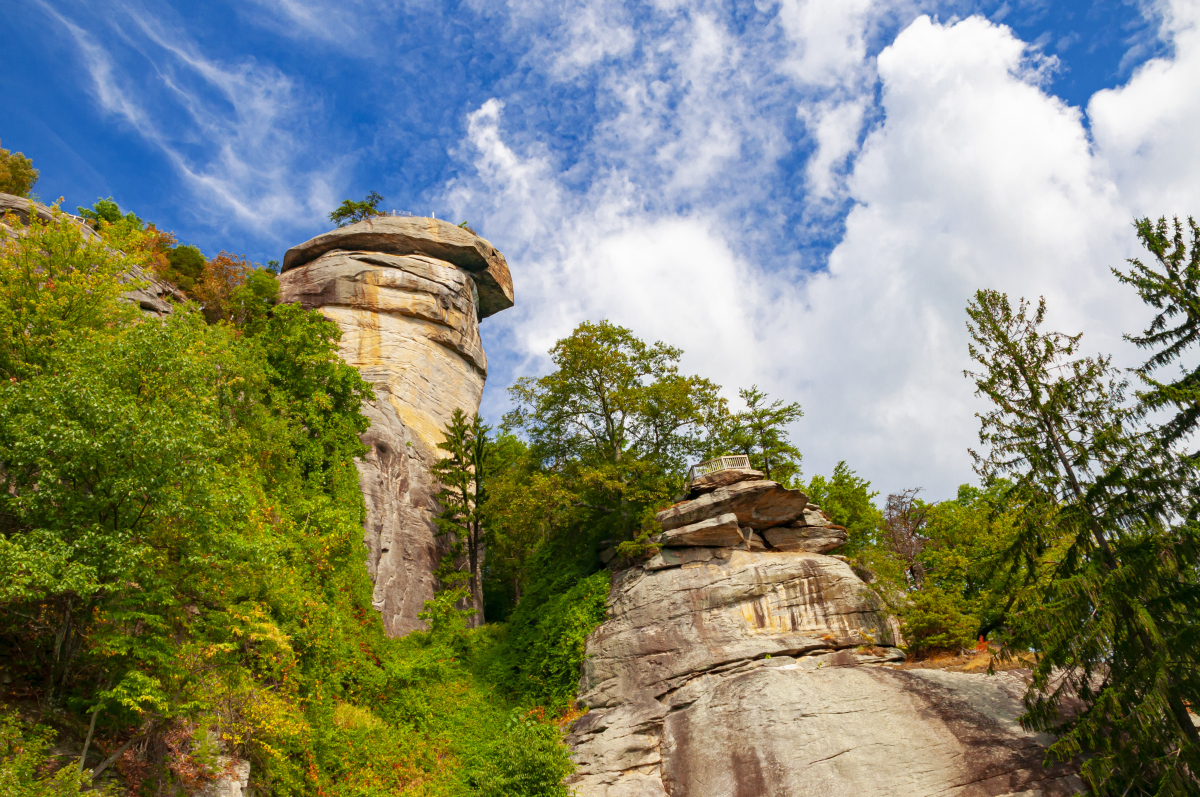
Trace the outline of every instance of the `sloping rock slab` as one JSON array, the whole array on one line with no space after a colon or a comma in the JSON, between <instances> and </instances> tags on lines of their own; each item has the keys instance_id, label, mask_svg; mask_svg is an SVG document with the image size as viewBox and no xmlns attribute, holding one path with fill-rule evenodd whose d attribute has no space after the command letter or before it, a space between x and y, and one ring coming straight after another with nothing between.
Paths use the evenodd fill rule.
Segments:
<instances>
[{"instance_id":1,"label":"sloping rock slab","mask_svg":"<svg viewBox=\"0 0 1200 797\"><path fill-rule=\"evenodd\" d=\"M801 517L809 498L799 490L790 490L771 480L745 481L721 487L697 498L679 503L658 513L655 518L668 530L695 523L729 513L735 514L740 525L756 529L785 525Z\"/></svg>"},{"instance_id":2,"label":"sloping rock slab","mask_svg":"<svg viewBox=\"0 0 1200 797\"><path fill-rule=\"evenodd\" d=\"M474 277L479 293L479 317L484 318L514 305L514 296L510 272L503 256L490 242L448 222L430 218L380 216L369 219L320 235L290 249L285 254L282 268L285 272L309 262L332 250L358 250L400 255L420 254L444 261L471 272Z\"/></svg>"},{"instance_id":3,"label":"sloping rock slab","mask_svg":"<svg viewBox=\"0 0 1200 797\"><path fill-rule=\"evenodd\" d=\"M723 486L729 485L744 481L763 480L764 474L760 471L749 469L728 469L704 475L693 479L689 484L690 497L694 498Z\"/></svg>"},{"instance_id":4,"label":"sloping rock slab","mask_svg":"<svg viewBox=\"0 0 1200 797\"><path fill-rule=\"evenodd\" d=\"M683 547L734 547L741 544L744 539L738 523L738 517L732 513L727 513L717 517L663 532L659 539L664 548Z\"/></svg>"},{"instance_id":5,"label":"sloping rock slab","mask_svg":"<svg viewBox=\"0 0 1200 797\"><path fill-rule=\"evenodd\" d=\"M827 526L808 526L800 527L794 526L774 527L761 532L763 538L773 549L783 551L807 551L817 553L824 553L843 546L847 541L847 531L841 527L831 525Z\"/></svg>"},{"instance_id":6,"label":"sloping rock slab","mask_svg":"<svg viewBox=\"0 0 1200 797\"><path fill-rule=\"evenodd\" d=\"M1021 713L1022 678L1009 675L988 676L930 671L901 671L861 666L806 668L800 659L726 676L706 676L669 699L660 749L663 793L673 795L789 797L814 793L827 797L857 797L863 794L1054 797L1073 795L1081 785L1068 766L1042 767L1047 741L1023 730L1014 719ZM612 793L610 786L595 790L579 789L580 797L598 797Z\"/></svg>"}]
</instances>

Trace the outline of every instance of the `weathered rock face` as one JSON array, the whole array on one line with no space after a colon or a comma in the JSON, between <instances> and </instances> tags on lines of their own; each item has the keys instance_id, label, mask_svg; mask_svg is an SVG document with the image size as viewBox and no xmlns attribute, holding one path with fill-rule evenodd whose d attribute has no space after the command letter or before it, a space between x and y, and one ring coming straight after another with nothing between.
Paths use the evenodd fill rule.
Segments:
<instances>
[{"instance_id":1,"label":"weathered rock face","mask_svg":"<svg viewBox=\"0 0 1200 797\"><path fill-rule=\"evenodd\" d=\"M434 591L433 570L445 549L435 535L436 485L429 469L438 458L444 427L457 407L469 414L477 411L488 367L478 333L478 319L512 305L512 288L505 259L491 244L453 225L432 219L380 217L332 231L287 251L280 280L281 300L318 309L341 328L340 354L374 386L376 398L362 408L372 425L362 437L369 450L359 464L360 482L368 509L364 537L368 551L368 569L375 583L374 602L390 635L400 635L424 626L417 616Z\"/></svg>"},{"instance_id":2,"label":"weathered rock face","mask_svg":"<svg viewBox=\"0 0 1200 797\"><path fill-rule=\"evenodd\" d=\"M666 547L645 563L614 573L608 620L589 637L579 699L590 709L573 727L569 738L579 770L570 783L581 797L858 797L862 795L1043 796L1074 794L1081 785L1068 768L1046 770L1041 764L1048 740L1023 731L1017 723L1025 683L1020 673L991 676L892 668L902 659L895 620L844 559L793 547L809 540L826 551L845 541L845 533L813 506L770 482L718 495L756 482L739 480L659 514L670 525L660 539L664 544L681 517L703 527L728 525L724 509L743 525L737 547ZM754 532L744 521L779 513L795 518ZM764 502L761 512L750 495Z\"/></svg>"}]
</instances>

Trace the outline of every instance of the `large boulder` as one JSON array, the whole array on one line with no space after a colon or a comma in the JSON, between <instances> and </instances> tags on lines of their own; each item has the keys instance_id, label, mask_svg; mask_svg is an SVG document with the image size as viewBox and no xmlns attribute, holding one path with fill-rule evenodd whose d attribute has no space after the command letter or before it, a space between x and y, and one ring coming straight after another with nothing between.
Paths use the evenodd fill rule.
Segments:
<instances>
[{"instance_id":1,"label":"large boulder","mask_svg":"<svg viewBox=\"0 0 1200 797\"><path fill-rule=\"evenodd\" d=\"M579 770L569 781L580 797L794 797L815 793L828 797L856 797L863 794L1042 797L1071 794L1080 786L1068 768L1043 768L1046 739L1024 731L1017 723L1024 682L1020 674L991 676L891 669L904 656L894 647L898 632L880 600L841 559L817 554L718 549L725 555L677 563L657 562L615 573L607 619L589 638L579 697L588 710L573 726L569 738Z\"/></svg>"},{"instance_id":2,"label":"large boulder","mask_svg":"<svg viewBox=\"0 0 1200 797\"><path fill-rule=\"evenodd\" d=\"M487 279L508 303L491 304L491 311L511 305L511 284L503 257L482 239L435 219L379 218L333 231L289 250L280 279L281 300L317 309L341 328L340 354L373 385L376 397L362 408L372 425L362 436L369 450L357 464L367 509L364 533L368 569L374 582L374 602L390 635L398 636L425 626L418 616L435 589L433 571L447 550L447 541L436 533L437 483L430 468L442 456L437 446L455 408L471 414L478 409L488 367L478 330Z\"/></svg>"},{"instance_id":3,"label":"large boulder","mask_svg":"<svg viewBox=\"0 0 1200 797\"><path fill-rule=\"evenodd\" d=\"M731 512L710 519L664 531L658 539L665 548L694 546L703 547L733 547L742 543L745 538L740 528L737 516Z\"/></svg>"},{"instance_id":4,"label":"large boulder","mask_svg":"<svg viewBox=\"0 0 1200 797\"><path fill-rule=\"evenodd\" d=\"M658 513L655 518L668 530L710 519L729 513L736 514L739 524L756 530L787 524L801 517L809 499L803 492L785 488L774 481L764 480L749 480L723 486L696 498L678 503Z\"/></svg>"},{"instance_id":5,"label":"large boulder","mask_svg":"<svg viewBox=\"0 0 1200 797\"><path fill-rule=\"evenodd\" d=\"M282 270L286 273L335 250L376 252L397 255L423 255L464 270L473 276L478 292L478 317L483 318L512 306L514 299L511 277L504 257L491 243L461 227L434 218L377 216L317 236L288 250L284 256Z\"/></svg>"},{"instance_id":6,"label":"large boulder","mask_svg":"<svg viewBox=\"0 0 1200 797\"><path fill-rule=\"evenodd\" d=\"M738 469L732 468L717 471L697 477L691 480L689 487L690 497L693 498L721 487L744 481L761 480L765 477L762 472L751 469Z\"/></svg>"}]
</instances>

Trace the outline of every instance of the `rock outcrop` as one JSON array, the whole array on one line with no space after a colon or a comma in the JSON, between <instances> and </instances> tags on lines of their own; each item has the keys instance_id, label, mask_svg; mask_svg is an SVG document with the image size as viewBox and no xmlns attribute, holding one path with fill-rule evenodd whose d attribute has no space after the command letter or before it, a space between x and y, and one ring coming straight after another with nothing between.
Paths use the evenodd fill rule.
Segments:
<instances>
[{"instance_id":1,"label":"rock outcrop","mask_svg":"<svg viewBox=\"0 0 1200 797\"><path fill-rule=\"evenodd\" d=\"M125 276L125 284L136 284L133 288L124 294L124 299L135 304L146 313L157 316L164 316L172 312L172 303L185 301L186 297L177 287L158 278L135 265ZM52 208L22 197L0 193L0 232L12 234L15 230L5 222L5 217L11 213L23 224L27 225L31 216L49 222L53 217ZM100 242L100 235L84 220L79 217L63 213L77 225L86 239Z\"/></svg>"},{"instance_id":2,"label":"rock outcrop","mask_svg":"<svg viewBox=\"0 0 1200 797\"><path fill-rule=\"evenodd\" d=\"M370 450L359 463L360 482L368 508L364 536L368 552L368 568L375 584L374 601L389 634L398 636L424 626L417 616L434 591L433 571L445 548L436 536L436 484L429 469L438 458L444 427L457 407L471 415L478 408L488 367L479 335L479 320L513 305L512 285L505 259L489 242L453 225L430 218L378 217L318 236L289 250L284 257L280 300L318 309L342 329L340 352L374 386L376 399L363 405L371 426L362 438Z\"/></svg>"},{"instance_id":3,"label":"rock outcrop","mask_svg":"<svg viewBox=\"0 0 1200 797\"><path fill-rule=\"evenodd\" d=\"M904 659L895 620L843 558L823 554L845 541L846 530L835 525L802 494L747 472L702 477L708 481L693 486L693 497L659 514L662 550L646 562L614 572L608 619L589 636L579 698L589 711L574 724L569 737L579 769L570 782L580 797L857 797L861 795L1043 796L1074 794L1080 785L1069 768L1047 769L1041 765L1048 740L1026 732L1016 723L1025 682L1019 673L988 676L894 667ZM686 530L728 529L735 521L741 531L733 545L695 545Z\"/></svg>"}]
</instances>

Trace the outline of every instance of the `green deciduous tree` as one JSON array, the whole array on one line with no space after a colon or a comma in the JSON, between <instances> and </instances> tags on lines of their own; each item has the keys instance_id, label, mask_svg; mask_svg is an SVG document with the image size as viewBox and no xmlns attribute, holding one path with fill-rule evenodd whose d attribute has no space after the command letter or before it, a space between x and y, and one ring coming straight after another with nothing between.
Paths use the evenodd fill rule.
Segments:
<instances>
[{"instance_id":1,"label":"green deciduous tree","mask_svg":"<svg viewBox=\"0 0 1200 797\"><path fill-rule=\"evenodd\" d=\"M516 406L506 417L506 425L526 431L537 454L545 461L576 459L591 463L617 464L632 459L650 460L664 468L683 469L687 456L699 449L705 410L717 402L717 387L706 379L679 374L680 350L662 343L646 344L625 328L604 321L581 323L570 336L557 342L550 352L556 370L543 378L520 377L510 390Z\"/></svg>"},{"instance_id":2,"label":"green deciduous tree","mask_svg":"<svg viewBox=\"0 0 1200 797\"><path fill-rule=\"evenodd\" d=\"M329 217L339 228L360 221L368 219L384 213L377 208L384 198L373 190L361 201L355 201L348 199L343 200L340 206L331 213Z\"/></svg>"},{"instance_id":3,"label":"green deciduous tree","mask_svg":"<svg viewBox=\"0 0 1200 797\"><path fill-rule=\"evenodd\" d=\"M703 452L708 425L723 406L716 385L706 379L679 373L680 350L662 343L646 344L625 328L604 321L584 323L550 350L555 370L542 378L521 377L510 389L515 407L505 416L504 427L526 433L534 460L546 470L563 474L580 504L591 510L589 528L624 540L647 525L654 511L682 489L687 460Z\"/></svg>"},{"instance_id":4,"label":"green deciduous tree","mask_svg":"<svg viewBox=\"0 0 1200 797\"><path fill-rule=\"evenodd\" d=\"M167 255L168 261L168 267L162 273L163 277L177 286L190 296L202 278L207 259L197 247L189 245L179 245L171 248Z\"/></svg>"},{"instance_id":5,"label":"green deciduous tree","mask_svg":"<svg viewBox=\"0 0 1200 797\"><path fill-rule=\"evenodd\" d=\"M1200 616L1200 591L1195 587L1200 548L1193 523L1174 524L1182 508L1176 486L1194 479L1187 466L1142 433L1124 399L1126 386L1105 357L1079 357L1079 337L1043 331L1045 304L1011 306L1004 294L980 290L968 307L971 358L979 365L973 377L979 394L992 402L993 409L981 416L984 453L976 455L977 471L987 480L1010 477L1015 494L1037 519L1053 518L1053 523L1022 523L1004 556L1014 569L1044 560L1047 550L1060 549L1038 589L1022 592L1011 614L1010 651L1033 649L1038 654L1024 720L1031 726L1060 734L1050 753L1065 759L1085 753L1084 777L1097 793L1192 794L1200 764L1200 740L1185 707L1200 702L1196 617ZM1074 698L1083 704L1077 712L1066 710ZM1043 577L1028 571L1027 581Z\"/></svg>"},{"instance_id":6,"label":"green deciduous tree","mask_svg":"<svg viewBox=\"0 0 1200 797\"><path fill-rule=\"evenodd\" d=\"M49 222L31 216L28 226L24 226L15 215L10 214L6 221L17 233L7 237L0 233L0 378L23 378L47 366L54 347L69 333L100 329L133 316L133 307L121 307L117 298L129 287L122 284L122 277L133 263L129 258L84 235L70 218L55 209Z\"/></svg>"},{"instance_id":7,"label":"green deciduous tree","mask_svg":"<svg viewBox=\"0 0 1200 797\"><path fill-rule=\"evenodd\" d=\"M829 477L814 475L807 484L800 487L809 495L811 502L820 506L833 522L846 528L848 532L848 542L845 549L849 556L865 547L879 544L883 521L883 515L873 501L880 493L871 490L870 482L858 476L844 461L839 461Z\"/></svg>"},{"instance_id":8,"label":"green deciduous tree","mask_svg":"<svg viewBox=\"0 0 1200 797\"><path fill-rule=\"evenodd\" d=\"M102 224L115 225L126 221L130 226L140 229L145 228L145 222L132 212L122 213L118 203L111 198L98 198L91 208L77 207L80 216L91 221L93 226L99 228Z\"/></svg>"},{"instance_id":9,"label":"green deciduous tree","mask_svg":"<svg viewBox=\"0 0 1200 797\"><path fill-rule=\"evenodd\" d=\"M28 197L39 176L39 171L33 167L32 161L20 152L11 152L0 147L0 192L23 197Z\"/></svg>"}]
</instances>

